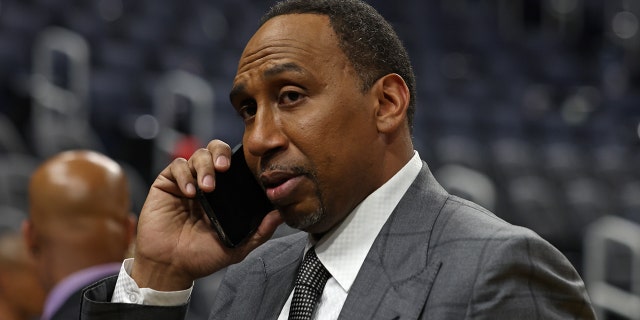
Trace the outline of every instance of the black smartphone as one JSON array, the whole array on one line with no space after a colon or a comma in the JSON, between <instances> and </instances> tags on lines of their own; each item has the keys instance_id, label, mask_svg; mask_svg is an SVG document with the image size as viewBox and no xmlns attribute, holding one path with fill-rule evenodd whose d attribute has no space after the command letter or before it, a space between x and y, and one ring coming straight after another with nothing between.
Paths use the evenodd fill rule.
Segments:
<instances>
[{"instance_id":1,"label":"black smartphone","mask_svg":"<svg viewBox=\"0 0 640 320\"><path fill-rule=\"evenodd\" d=\"M251 172L245 160L243 149L241 144L233 149L230 167L227 172L215 172L215 187L214 191L206 193L198 189L197 198L222 242L229 247L236 247L255 232L265 215L274 209L264 190Z\"/></svg>"}]
</instances>

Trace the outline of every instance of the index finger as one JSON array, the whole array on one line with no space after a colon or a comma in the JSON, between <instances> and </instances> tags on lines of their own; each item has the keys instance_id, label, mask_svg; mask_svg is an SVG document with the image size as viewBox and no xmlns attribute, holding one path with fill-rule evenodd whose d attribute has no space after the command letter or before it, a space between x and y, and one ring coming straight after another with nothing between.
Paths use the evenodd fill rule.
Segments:
<instances>
[{"instance_id":1,"label":"index finger","mask_svg":"<svg viewBox=\"0 0 640 320\"><path fill-rule=\"evenodd\" d=\"M215 171L219 171L224 172L228 170L230 165L230 160L232 152L230 146L226 143L220 140L211 140L207 146L207 150L211 153L214 164Z\"/></svg>"},{"instance_id":2,"label":"index finger","mask_svg":"<svg viewBox=\"0 0 640 320\"><path fill-rule=\"evenodd\" d=\"M196 151L189 160L190 166L197 180L198 187L205 192L211 192L215 187L215 171L223 172L229 169L229 159L231 152L229 145L219 140L214 140L208 143L207 149L203 148Z\"/></svg>"}]
</instances>

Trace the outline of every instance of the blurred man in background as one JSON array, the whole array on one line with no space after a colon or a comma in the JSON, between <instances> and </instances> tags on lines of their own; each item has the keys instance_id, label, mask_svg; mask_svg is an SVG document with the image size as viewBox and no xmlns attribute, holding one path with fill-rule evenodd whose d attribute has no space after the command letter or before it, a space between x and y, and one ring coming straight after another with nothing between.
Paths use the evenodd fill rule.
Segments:
<instances>
[{"instance_id":1,"label":"blurred man in background","mask_svg":"<svg viewBox=\"0 0 640 320\"><path fill-rule=\"evenodd\" d=\"M79 310L81 288L105 276L118 273L120 263L129 253L135 231L135 219L130 213L130 197L126 176L120 165L106 156L92 151L67 151L53 157L37 168L30 181L29 188L29 217L23 226L23 233L30 251L36 260L39 277L47 292L47 297L42 316L42 320L67 319L77 318Z\"/></svg>"},{"instance_id":2,"label":"blurred man in background","mask_svg":"<svg viewBox=\"0 0 640 320\"><path fill-rule=\"evenodd\" d=\"M0 237L0 319L5 320L32 320L37 318L41 314L44 301L44 291L38 280L35 265L32 258L29 254L22 238L18 231L3 231Z\"/></svg>"}]
</instances>

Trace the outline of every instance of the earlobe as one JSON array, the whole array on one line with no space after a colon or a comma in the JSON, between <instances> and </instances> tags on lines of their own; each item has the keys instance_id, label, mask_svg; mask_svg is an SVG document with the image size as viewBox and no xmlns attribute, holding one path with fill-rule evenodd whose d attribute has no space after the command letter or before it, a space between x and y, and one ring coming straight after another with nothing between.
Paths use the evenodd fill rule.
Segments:
<instances>
[{"instance_id":1,"label":"earlobe","mask_svg":"<svg viewBox=\"0 0 640 320\"><path fill-rule=\"evenodd\" d=\"M407 109L409 104L410 98L409 90L403 78L397 74L388 74L377 81L375 85L377 89L379 106L376 115L377 119L378 131L382 133L390 133L395 131L407 122Z\"/></svg>"}]
</instances>

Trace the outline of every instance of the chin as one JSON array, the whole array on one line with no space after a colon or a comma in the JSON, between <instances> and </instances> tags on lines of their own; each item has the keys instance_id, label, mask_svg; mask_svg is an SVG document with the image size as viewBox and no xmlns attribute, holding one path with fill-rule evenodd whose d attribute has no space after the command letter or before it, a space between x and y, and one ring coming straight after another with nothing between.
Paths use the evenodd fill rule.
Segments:
<instances>
[{"instance_id":1,"label":"chin","mask_svg":"<svg viewBox=\"0 0 640 320\"><path fill-rule=\"evenodd\" d=\"M283 209L279 209L284 220L287 225L293 228L303 231L311 233L316 233L316 231L321 224L325 217L325 211L321 207L311 212L301 212Z\"/></svg>"}]
</instances>

